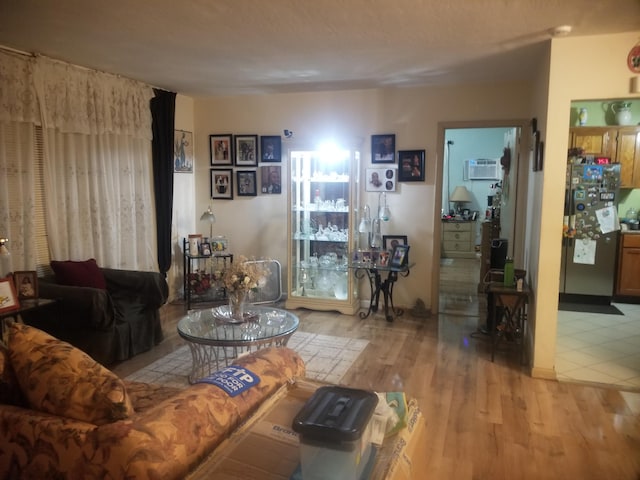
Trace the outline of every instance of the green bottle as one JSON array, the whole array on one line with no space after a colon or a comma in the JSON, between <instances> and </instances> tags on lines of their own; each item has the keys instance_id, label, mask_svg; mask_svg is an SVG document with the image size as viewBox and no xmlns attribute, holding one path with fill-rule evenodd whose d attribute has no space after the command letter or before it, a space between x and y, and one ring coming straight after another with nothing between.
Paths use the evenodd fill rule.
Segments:
<instances>
[{"instance_id":1,"label":"green bottle","mask_svg":"<svg viewBox=\"0 0 640 480\"><path fill-rule=\"evenodd\" d=\"M505 262L504 269L504 286L512 287L514 284L514 264L512 258L507 257Z\"/></svg>"}]
</instances>

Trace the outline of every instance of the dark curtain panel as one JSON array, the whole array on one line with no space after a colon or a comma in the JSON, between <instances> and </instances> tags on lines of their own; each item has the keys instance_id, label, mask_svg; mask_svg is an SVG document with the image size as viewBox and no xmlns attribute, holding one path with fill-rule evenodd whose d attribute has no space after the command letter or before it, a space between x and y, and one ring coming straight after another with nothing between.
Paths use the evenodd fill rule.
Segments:
<instances>
[{"instance_id":1,"label":"dark curtain panel","mask_svg":"<svg viewBox=\"0 0 640 480\"><path fill-rule=\"evenodd\" d=\"M157 222L157 255L159 270L165 276L171 265L171 236L173 193L173 170L175 106L176 93L154 89L155 96L150 102L153 136L152 149L156 216Z\"/></svg>"}]
</instances>

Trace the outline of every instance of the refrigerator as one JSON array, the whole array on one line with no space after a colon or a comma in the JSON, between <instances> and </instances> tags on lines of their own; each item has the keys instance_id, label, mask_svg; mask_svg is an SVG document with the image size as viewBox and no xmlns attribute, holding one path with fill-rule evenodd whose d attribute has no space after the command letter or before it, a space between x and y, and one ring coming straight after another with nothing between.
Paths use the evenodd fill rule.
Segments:
<instances>
[{"instance_id":1,"label":"refrigerator","mask_svg":"<svg viewBox=\"0 0 640 480\"><path fill-rule=\"evenodd\" d=\"M617 208L620 180L620 165L608 163L609 159L597 159L599 163L579 164L570 163L567 167L560 281L560 301L582 301L592 303L610 303L613 296L619 231L620 226L617 214Z\"/></svg>"}]
</instances>

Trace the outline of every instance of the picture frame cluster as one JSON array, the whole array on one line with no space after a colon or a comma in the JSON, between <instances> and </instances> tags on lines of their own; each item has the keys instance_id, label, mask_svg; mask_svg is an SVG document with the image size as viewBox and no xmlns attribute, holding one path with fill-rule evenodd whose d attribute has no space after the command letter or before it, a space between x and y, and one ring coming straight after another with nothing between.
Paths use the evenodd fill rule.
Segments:
<instances>
[{"instance_id":1,"label":"picture frame cluster","mask_svg":"<svg viewBox=\"0 0 640 480\"><path fill-rule=\"evenodd\" d=\"M210 162L210 198L215 199L234 199L234 193L238 197L257 197L259 189L262 194L280 194L282 190L281 180L282 142L281 135L271 135L259 136L255 134L209 134ZM258 187L258 168L260 172L260 187Z\"/></svg>"},{"instance_id":2,"label":"picture frame cluster","mask_svg":"<svg viewBox=\"0 0 640 480\"><path fill-rule=\"evenodd\" d=\"M371 159L372 167L366 169L366 191L381 191L391 192L396 191L397 182L423 182L425 178L425 164L426 150L422 149L410 150L396 150L396 134L376 134L371 136Z\"/></svg>"}]
</instances>

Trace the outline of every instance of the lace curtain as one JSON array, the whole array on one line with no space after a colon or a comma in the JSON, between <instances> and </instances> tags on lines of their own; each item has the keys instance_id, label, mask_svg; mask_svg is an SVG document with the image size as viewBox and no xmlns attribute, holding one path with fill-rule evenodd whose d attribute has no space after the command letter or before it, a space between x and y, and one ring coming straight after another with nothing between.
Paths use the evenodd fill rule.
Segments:
<instances>
[{"instance_id":1,"label":"lace curtain","mask_svg":"<svg viewBox=\"0 0 640 480\"><path fill-rule=\"evenodd\" d=\"M112 75L85 69L42 57L25 58L8 66L0 58L0 107L7 106L12 122L22 117L36 124L41 123L43 130L45 191L49 245L52 259L68 259L81 260L93 257L103 266L144 270L156 270L156 239L152 187L150 99L154 93L149 86ZM21 85L14 85L14 78L24 79Z\"/></svg>"},{"instance_id":2,"label":"lace curtain","mask_svg":"<svg viewBox=\"0 0 640 480\"><path fill-rule=\"evenodd\" d=\"M8 248L12 254L10 258L12 270L36 270L36 249L34 215L36 200L35 178L36 166L35 161L36 127L39 123L39 110L33 84L33 64L20 57L4 53L0 57L0 235L9 239Z\"/></svg>"}]
</instances>

